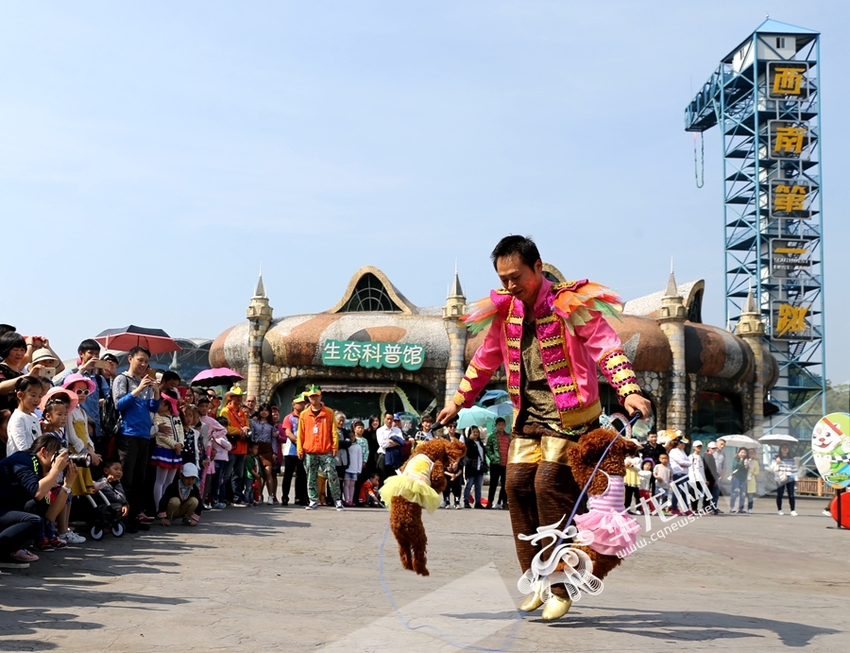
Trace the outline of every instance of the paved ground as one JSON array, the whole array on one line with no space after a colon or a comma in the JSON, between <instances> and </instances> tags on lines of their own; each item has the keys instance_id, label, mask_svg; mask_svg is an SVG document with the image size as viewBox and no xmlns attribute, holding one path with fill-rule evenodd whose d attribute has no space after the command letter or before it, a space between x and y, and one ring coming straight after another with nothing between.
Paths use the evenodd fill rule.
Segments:
<instances>
[{"instance_id":1,"label":"paved ground","mask_svg":"<svg viewBox=\"0 0 850 653\"><path fill-rule=\"evenodd\" d=\"M45 555L27 571L0 576L0 650L69 651L357 651L447 652L474 645L480 650L517 651L707 651L722 646L724 652L790 650L847 651L850 590L849 533L826 528L832 521L819 515L824 501L803 500L797 517L775 515L769 498L757 502L756 515L705 517L640 550L610 575L602 595L581 600L563 621L547 625L536 615L520 618L514 608L521 598L516 589L517 572L506 512L442 510L428 518L431 578L420 578L399 568L391 535L383 561L386 593L382 587L379 556L386 529L386 514L378 510L317 511L287 508L234 508L207 514L198 529L153 527L148 534L105 540Z\"/></svg>"}]
</instances>

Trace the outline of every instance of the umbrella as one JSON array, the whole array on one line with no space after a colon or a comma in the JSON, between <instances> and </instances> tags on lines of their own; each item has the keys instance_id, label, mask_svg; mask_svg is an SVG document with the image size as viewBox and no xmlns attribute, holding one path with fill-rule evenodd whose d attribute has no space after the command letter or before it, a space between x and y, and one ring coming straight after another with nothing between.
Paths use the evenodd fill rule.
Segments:
<instances>
[{"instance_id":1,"label":"umbrella","mask_svg":"<svg viewBox=\"0 0 850 653\"><path fill-rule=\"evenodd\" d=\"M152 355L176 351L180 352L181 348L164 330L140 327L133 325L121 328L107 329L99 334L94 339L106 348L121 351L128 351L134 347L141 346L149 350Z\"/></svg>"},{"instance_id":2,"label":"umbrella","mask_svg":"<svg viewBox=\"0 0 850 653\"><path fill-rule=\"evenodd\" d=\"M796 443L799 441L794 437L789 435L776 433L770 433L759 438L759 442L763 444L774 445L780 445L783 443Z\"/></svg>"},{"instance_id":3,"label":"umbrella","mask_svg":"<svg viewBox=\"0 0 850 653\"><path fill-rule=\"evenodd\" d=\"M496 416L505 418L512 417L514 412L514 408L512 403L500 403L487 407L487 410L492 413Z\"/></svg>"},{"instance_id":4,"label":"umbrella","mask_svg":"<svg viewBox=\"0 0 850 653\"><path fill-rule=\"evenodd\" d=\"M484 427L488 425L492 426L497 416L489 410L478 406L474 406L468 409L461 409L458 415L458 428L463 429L472 426Z\"/></svg>"},{"instance_id":5,"label":"umbrella","mask_svg":"<svg viewBox=\"0 0 850 653\"><path fill-rule=\"evenodd\" d=\"M190 385L195 386L208 387L212 386L225 385L229 386L244 378L242 375L228 368L222 367L204 370L199 373L191 380Z\"/></svg>"},{"instance_id":6,"label":"umbrella","mask_svg":"<svg viewBox=\"0 0 850 653\"><path fill-rule=\"evenodd\" d=\"M482 405L493 400L494 403L506 401L509 401L509 395L507 391L503 390L489 390L480 397L479 402Z\"/></svg>"},{"instance_id":7,"label":"umbrella","mask_svg":"<svg viewBox=\"0 0 850 653\"><path fill-rule=\"evenodd\" d=\"M743 435L723 435L716 438L719 439L723 439L726 443L728 445L735 447L758 448L762 446L758 441L749 436Z\"/></svg>"}]
</instances>

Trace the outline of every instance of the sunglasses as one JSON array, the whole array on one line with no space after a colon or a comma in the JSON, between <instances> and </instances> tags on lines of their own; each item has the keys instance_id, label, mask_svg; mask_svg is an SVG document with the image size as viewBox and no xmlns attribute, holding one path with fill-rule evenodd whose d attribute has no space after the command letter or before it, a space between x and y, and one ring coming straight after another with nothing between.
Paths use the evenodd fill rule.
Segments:
<instances>
[{"instance_id":1,"label":"sunglasses","mask_svg":"<svg viewBox=\"0 0 850 653\"><path fill-rule=\"evenodd\" d=\"M90 391L87 389L79 389L75 391L78 396L86 396L90 394Z\"/></svg>"}]
</instances>

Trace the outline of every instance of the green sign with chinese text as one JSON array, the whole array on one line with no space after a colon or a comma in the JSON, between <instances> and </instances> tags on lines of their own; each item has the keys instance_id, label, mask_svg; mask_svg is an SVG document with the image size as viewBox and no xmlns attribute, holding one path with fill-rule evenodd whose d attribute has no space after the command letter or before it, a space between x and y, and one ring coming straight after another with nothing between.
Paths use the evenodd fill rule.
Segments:
<instances>
[{"instance_id":1,"label":"green sign with chinese text","mask_svg":"<svg viewBox=\"0 0 850 653\"><path fill-rule=\"evenodd\" d=\"M322 350L322 363L327 366L360 367L376 369L385 368L393 369L401 367L406 370L413 371L419 370L423 365L425 357L425 346L414 344L386 343L363 342L346 340L326 340Z\"/></svg>"}]
</instances>

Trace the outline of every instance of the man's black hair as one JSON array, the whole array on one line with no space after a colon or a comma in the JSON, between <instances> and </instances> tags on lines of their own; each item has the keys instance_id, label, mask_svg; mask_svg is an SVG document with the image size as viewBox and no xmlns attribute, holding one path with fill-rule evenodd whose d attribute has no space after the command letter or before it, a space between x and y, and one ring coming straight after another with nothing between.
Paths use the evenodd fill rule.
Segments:
<instances>
[{"instance_id":1,"label":"man's black hair","mask_svg":"<svg viewBox=\"0 0 850 653\"><path fill-rule=\"evenodd\" d=\"M0 335L2 335L6 333L14 332L17 330L14 326L6 324L0 324Z\"/></svg>"},{"instance_id":2,"label":"man's black hair","mask_svg":"<svg viewBox=\"0 0 850 653\"><path fill-rule=\"evenodd\" d=\"M93 351L100 352L100 344L93 339L85 339L79 344L78 349L78 354L89 351Z\"/></svg>"},{"instance_id":3,"label":"man's black hair","mask_svg":"<svg viewBox=\"0 0 850 653\"><path fill-rule=\"evenodd\" d=\"M129 350L128 355L128 359L133 357L139 353L144 353L150 358L151 354L149 350L142 346L136 346Z\"/></svg>"},{"instance_id":4,"label":"man's black hair","mask_svg":"<svg viewBox=\"0 0 850 653\"><path fill-rule=\"evenodd\" d=\"M502 423L506 424L506 420L502 417L497 417L494 423L497 424Z\"/></svg>"},{"instance_id":5,"label":"man's black hair","mask_svg":"<svg viewBox=\"0 0 850 653\"><path fill-rule=\"evenodd\" d=\"M171 370L167 370L163 372L161 383L165 383L169 381L177 381L178 383L182 380L179 374Z\"/></svg>"},{"instance_id":6,"label":"man's black hair","mask_svg":"<svg viewBox=\"0 0 850 653\"><path fill-rule=\"evenodd\" d=\"M491 260L495 269L498 259L506 257L510 257L514 255L518 255L522 263L532 268L541 259L538 248L531 238L517 235L511 235L502 238L491 253Z\"/></svg>"}]
</instances>

